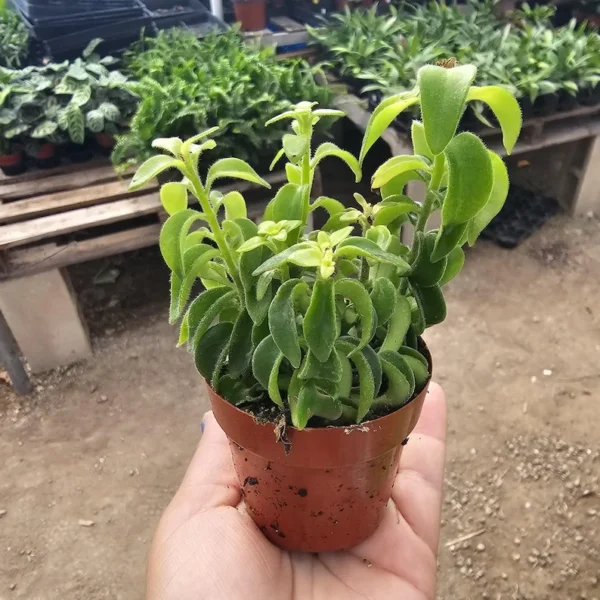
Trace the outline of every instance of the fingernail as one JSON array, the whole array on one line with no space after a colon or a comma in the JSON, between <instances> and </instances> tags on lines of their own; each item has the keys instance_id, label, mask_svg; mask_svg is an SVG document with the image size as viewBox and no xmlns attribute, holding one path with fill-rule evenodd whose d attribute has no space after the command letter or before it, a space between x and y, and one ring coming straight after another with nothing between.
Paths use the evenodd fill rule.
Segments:
<instances>
[{"instance_id":1,"label":"fingernail","mask_svg":"<svg viewBox=\"0 0 600 600\"><path fill-rule=\"evenodd\" d=\"M205 427L205 423L204 419L202 419L201 424L201 432L204 433Z\"/></svg>"}]
</instances>

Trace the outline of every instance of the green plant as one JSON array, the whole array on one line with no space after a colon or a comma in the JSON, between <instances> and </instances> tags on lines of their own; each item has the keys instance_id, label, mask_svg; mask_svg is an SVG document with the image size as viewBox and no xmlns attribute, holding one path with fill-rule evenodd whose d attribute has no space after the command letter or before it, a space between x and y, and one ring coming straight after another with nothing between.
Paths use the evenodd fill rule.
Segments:
<instances>
[{"instance_id":1,"label":"green plant","mask_svg":"<svg viewBox=\"0 0 600 600\"><path fill-rule=\"evenodd\" d=\"M135 191L167 169L178 169L184 178L162 186L161 201L170 215L160 234L160 248L171 271L170 322L181 320L179 344L187 344L194 354L197 368L215 390L231 402L242 407L271 400L296 427L357 423L399 408L423 388L430 374L418 340L424 329L442 321L447 313L441 287L457 275L464 263L463 243L471 244L502 206L509 188L504 162L471 133L455 133L466 102L485 101L501 123L506 149L510 153L520 132L521 116L516 99L503 88L471 86L477 69L469 65L448 69L429 65L420 69L416 88L383 101L373 114L363 140L360 161L394 118L405 109L419 105L423 122L414 121L412 132L415 155L393 157L377 168L371 186L381 193L381 201L372 206L356 193L358 208L347 209L337 200L323 196L311 202L311 186L320 160L331 155L343 161L359 181L361 164L353 155L328 142L313 149L314 128L320 119L340 115L337 111L314 109L314 103L303 102L273 118L266 124L291 123L291 133L286 133L272 166L285 157L288 182L273 197L259 226L247 218L245 201L237 190L222 195L215 186L223 178L240 179L270 187L247 163L234 157L217 160L202 177L197 166L202 155L216 146L212 128L183 142L179 138L156 139L152 145L163 152L140 166L129 187ZM411 178L423 181L428 190L422 206L404 194L404 187ZM308 215L319 206L331 215L323 230L306 232ZM400 242L399 227L413 225L414 239L411 249ZM433 211L442 211L441 230L428 232L426 224ZM190 301L192 288L198 277L206 288ZM189 207L189 195L200 210Z\"/></svg>"},{"instance_id":2,"label":"green plant","mask_svg":"<svg viewBox=\"0 0 600 600\"><path fill-rule=\"evenodd\" d=\"M340 15L329 26L311 31L312 38L325 49L328 64L343 76L348 75L365 81L364 91L375 89L387 94L410 89L415 84L417 71L422 65L441 59L455 57L460 64L473 63L478 69L478 84L483 85L502 85L516 94L534 101L538 96L563 89L575 95L580 87L595 87L600 75L599 35L584 25L577 26L574 21L563 27L553 29L550 20L556 8L549 6L530 6L525 3L507 19L497 16L493 2L468 1L468 10L442 2L430 2L415 7L403 2L397 12L392 12L393 28L387 29L388 15L377 15L372 11Z\"/></svg>"},{"instance_id":3,"label":"green plant","mask_svg":"<svg viewBox=\"0 0 600 600\"><path fill-rule=\"evenodd\" d=\"M0 69L0 78L3 85L0 94L0 126L4 128L2 136L9 140L18 137L25 141L30 153L34 155L40 139L62 144L68 140L82 144L85 138L85 131L116 133L122 130L137 106L137 98L126 87L128 80L121 72L108 69L117 61L111 57L101 58L93 52L100 40L94 40L84 51L82 57L72 62L51 63L43 67L30 66L20 70Z\"/></svg>"},{"instance_id":4,"label":"green plant","mask_svg":"<svg viewBox=\"0 0 600 600\"><path fill-rule=\"evenodd\" d=\"M0 67L15 68L20 67L28 52L29 36L25 26L18 14L7 7L5 0L0 0Z\"/></svg>"},{"instance_id":5,"label":"green plant","mask_svg":"<svg viewBox=\"0 0 600 600\"><path fill-rule=\"evenodd\" d=\"M212 126L220 126L218 154L227 155L233 153L258 167L273 151L281 130L260 131L259 125L291 104L300 100L307 94L326 105L331 97L330 92L316 83L314 73L303 60L277 61L273 49L246 45L236 30L210 35L199 41L192 32L177 29L159 33L156 38L140 40L125 56L128 74L140 81L130 87L140 96L140 106L131 122L130 131L119 138L112 159L120 167L143 162L153 152L151 144L154 137L185 136Z\"/></svg>"}]
</instances>

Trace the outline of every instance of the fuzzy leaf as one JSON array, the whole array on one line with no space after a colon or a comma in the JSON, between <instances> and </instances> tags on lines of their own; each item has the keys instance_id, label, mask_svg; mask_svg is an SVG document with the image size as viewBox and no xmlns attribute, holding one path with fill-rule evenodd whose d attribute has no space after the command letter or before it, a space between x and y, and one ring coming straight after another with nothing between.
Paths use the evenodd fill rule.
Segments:
<instances>
[{"instance_id":1,"label":"fuzzy leaf","mask_svg":"<svg viewBox=\"0 0 600 600\"><path fill-rule=\"evenodd\" d=\"M250 333L253 323L251 318L246 310L242 310L239 315L234 325L231 337L231 344L229 349L228 366L228 373L235 378L240 377L250 365L253 352L253 348L252 339Z\"/></svg>"},{"instance_id":2,"label":"fuzzy leaf","mask_svg":"<svg viewBox=\"0 0 600 600\"><path fill-rule=\"evenodd\" d=\"M336 157L343 161L351 169L355 176L355 182L359 182L362 174L360 165L357 159L349 152L341 149L333 143L325 142L318 147L311 162L311 168L316 168L319 163L326 157Z\"/></svg>"},{"instance_id":3,"label":"fuzzy leaf","mask_svg":"<svg viewBox=\"0 0 600 600\"><path fill-rule=\"evenodd\" d=\"M446 306L442 291L439 285L428 287L422 287L415 284L413 287L419 304L422 309L426 327L441 323L446 317Z\"/></svg>"},{"instance_id":4,"label":"fuzzy leaf","mask_svg":"<svg viewBox=\"0 0 600 600\"><path fill-rule=\"evenodd\" d=\"M418 121L413 121L411 127L411 137L414 154L424 156L433 162L434 156L427 143L424 126L422 122Z\"/></svg>"},{"instance_id":5,"label":"fuzzy leaf","mask_svg":"<svg viewBox=\"0 0 600 600\"><path fill-rule=\"evenodd\" d=\"M247 213L246 204L242 194L236 191L231 191L222 198L222 203L225 208L225 213L226 219L231 220L247 217Z\"/></svg>"},{"instance_id":6,"label":"fuzzy leaf","mask_svg":"<svg viewBox=\"0 0 600 600\"><path fill-rule=\"evenodd\" d=\"M182 241L184 241L193 222L202 218L202 214L187 208L170 216L164 224L161 230L159 240L159 246L164 260L171 270L177 274L181 280L184 276L183 268Z\"/></svg>"},{"instance_id":7,"label":"fuzzy leaf","mask_svg":"<svg viewBox=\"0 0 600 600\"><path fill-rule=\"evenodd\" d=\"M184 164L180 161L165 155L157 155L147 160L140 166L130 182L129 191L134 191L140 189L146 184L168 168L179 167L184 168Z\"/></svg>"},{"instance_id":8,"label":"fuzzy leaf","mask_svg":"<svg viewBox=\"0 0 600 600\"><path fill-rule=\"evenodd\" d=\"M461 247L457 247L452 250L452 252L448 255L446 268L442 277L439 283L440 287L444 286L452 280L459 273L463 266L465 261L465 254Z\"/></svg>"},{"instance_id":9,"label":"fuzzy leaf","mask_svg":"<svg viewBox=\"0 0 600 600\"><path fill-rule=\"evenodd\" d=\"M402 357L395 353L386 352L384 355L380 354L381 364L388 381L388 388L383 397L378 398L378 404L385 404L394 407L399 407L405 404L411 397L414 390L414 382L412 386L402 370L397 365L397 361L403 361Z\"/></svg>"},{"instance_id":10,"label":"fuzzy leaf","mask_svg":"<svg viewBox=\"0 0 600 600\"><path fill-rule=\"evenodd\" d=\"M306 356L298 373L299 379L314 379L334 382L337 383L342 379L342 364L337 351L333 351L325 362L320 362L310 350Z\"/></svg>"},{"instance_id":11,"label":"fuzzy leaf","mask_svg":"<svg viewBox=\"0 0 600 600\"><path fill-rule=\"evenodd\" d=\"M280 395L277 382L281 363L284 357L275 343L271 335L269 335L260 342L253 355L252 360L252 368L254 376L269 394L271 400L283 408L283 402Z\"/></svg>"},{"instance_id":12,"label":"fuzzy leaf","mask_svg":"<svg viewBox=\"0 0 600 600\"><path fill-rule=\"evenodd\" d=\"M271 220L277 222L283 220L301 220L303 213L303 197L305 188L291 183L287 183L278 190L275 196L269 203L265 211L264 220Z\"/></svg>"},{"instance_id":13,"label":"fuzzy leaf","mask_svg":"<svg viewBox=\"0 0 600 600\"><path fill-rule=\"evenodd\" d=\"M334 258L343 257L347 257L362 256L375 261L391 264L398 268L399 273L402 275L410 272L410 265L402 258L393 254L384 251L374 242L366 238L354 237L349 237L340 244L334 254Z\"/></svg>"},{"instance_id":14,"label":"fuzzy leaf","mask_svg":"<svg viewBox=\"0 0 600 600\"><path fill-rule=\"evenodd\" d=\"M508 194L509 186L509 179L506 167L502 159L494 152L488 151L491 160L493 173L493 186L488 201L483 207L470 221L468 227L468 241L470 246L473 246L480 234L489 224L492 220L501 210Z\"/></svg>"},{"instance_id":15,"label":"fuzzy leaf","mask_svg":"<svg viewBox=\"0 0 600 600\"><path fill-rule=\"evenodd\" d=\"M242 160L235 158L225 158L216 161L209 169L207 174L206 185L207 189L210 189L215 180L219 178L229 178L245 180L267 188L271 187L269 183L259 176L252 167Z\"/></svg>"},{"instance_id":16,"label":"fuzzy leaf","mask_svg":"<svg viewBox=\"0 0 600 600\"><path fill-rule=\"evenodd\" d=\"M419 393L425 386L430 377L428 363L421 353L414 349L406 346L404 346L399 349L399 353L410 367L414 374L415 384L415 389L414 393Z\"/></svg>"},{"instance_id":17,"label":"fuzzy leaf","mask_svg":"<svg viewBox=\"0 0 600 600\"><path fill-rule=\"evenodd\" d=\"M389 183L396 177L408 172L419 170L430 171L430 167L424 159L418 156L412 155L399 155L389 159L380 166L374 173L371 186L374 189L380 188Z\"/></svg>"},{"instance_id":18,"label":"fuzzy leaf","mask_svg":"<svg viewBox=\"0 0 600 600\"><path fill-rule=\"evenodd\" d=\"M334 292L334 280L330 279L317 279L314 285L309 306L305 316L303 326L304 336L309 348L316 358L322 362L327 360L332 350L334 342L338 336Z\"/></svg>"},{"instance_id":19,"label":"fuzzy leaf","mask_svg":"<svg viewBox=\"0 0 600 600\"><path fill-rule=\"evenodd\" d=\"M485 86L483 87L471 87L467 95L467 102L472 101L481 101L488 105L494 114L500 124L503 135L503 144L508 154L512 152L519 136L522 124L522 119L521 110L519 104L513 95L507 89L497 86Z\"/></svg>"},{"instance_id":20,"label":"fuzzy leaf","mask_svg":"<svg viewBox=\"0 0 600 600\"><path fill-rule=\"evenodd\" d=\"M468 222L457 225L450 225L446 226L442 225L438 233L430 259L432 263L442 260L454 250L461 242L467 231L468 226Z\"/></svg>"},{"instance_id":21,"label":"fuzzy leaf","mask_svg":"<svg viewBox=\"0 0 600 600\"><path fill-rule=\"evenodd\" d=\"M209 381L213 380L213 375L222 355L228 348L233 327L232 323L225 322L217 324L210 328L197 345L195 349L195 360L196 368L205 379Z\"/></svg>"},{"instance_id":22,"label":"fuzzy leaf","mask_svg":"<svg viewBox=\"0 0 600 600\"><path fill-rule=\"evenodd\" d=\"M231 301L235 295L229 288L222 287L218 287L204 291L195 298L187 310L186 317L188 324L188 338L190 347L193 348L205 334L223 309L231 305Z\"/></svg>"},{"instance_id":23,"label":"fuzzy leaf","mask_svg":"<svg viewBox=\"0 0 600 600\"><path fill-rule=\"evenodd\" d=\"M377 319L378 325L385 325L389 320L394 312L397 299L397 292L395 287L389 279L381 277L375 280L371 294L371 299L375 311L377 315Z\"/></svg>"},{"instance_id":24,"label":"fuzzy leaf","mask_svg":"<svg viewBox=\"0 0 600 600\"><path fill-rule=\"evenodd\" d=\"M436 262L432 262L431 257L437 237L437 232L431 231L425 234L423 241L423 246L421 254L418 261L413 266L413 271L410 276L410 280L422 287L430 287L439 283L446 269L447 259L444 257Z\"/></svg>"},{"instance_id":25,"label":"fuzzy leaf","mask_svg":"<svg viewBox=\"0 0 600 600\"><path fill-rule=\"evenodd\" d=\"M359 158L360 164L362 164L366 155L369 150L401 112L420 101L416 94L410 92L396 95L382 101L374 111L370 118L364 135Z\"/></svg>"},{"instance_id":26,"label":"fuzzy leaf","mask_svg":"<svg viewBox=\"0 0 600 600\"><path fill-rule=\"evenodd\" d=\"M308 150L309 142L308 136L304 135L285 134L282 139L283 149L287 157L292 163L296 163Z\"/></svg>"},{"instance_id":27,"label":"fuzzy leaf","mask_svg":"<svg viewBox=\"0 0 600 600\"><path fill-rule=\"evenodd\" d=\"M401 347L411 322L411 310L410 305L406 297L402 295L398 295L394 311L390 319L385 339L380 348L379 352L390 351L395 351Z\"/></svg>"},{"instance_id":28,"label":"fuzzy leaf","mask_svg":"<svg viewBox=\"0 0 600 600\"><path fill-rule=\"evenodd\" d=\"M439 66L427 65L418 69L417 84L419 88L423 124L428 147L434 155L441 154L450 142L454 135L463 112L468 91L476 75L476 67L472 65L466 65L448 69Z\"/></svg>"},{"instance_id":29,"label":"fuzzy leaf","mask_svg":"<svg viewBox=\"0 0 600 600\"><path fill-rule=\"evenodd\" d=\"M363 284L354 279L345 278L335 281L335 293L340 294L345 298L349 299L354 309L360 318L361 330L360 342L353 353L360 351L367 345L373 336L374 316L373 304L370 296Z\"/></svg>"},{"instance_id":30,"label":"fuzzy leaf","mask_svg":"<svg viewBox=\"0 0 600 600\"><path fill-rule=\"evenodd\" d=\"M297 394L288 397L293 424L296 428L301 430L305 428L309 420L313 415L322 417L328 420L336 420L342 415L342 406L339 400L317 386L316 382L309 380L301 384Z\"/></svg>"},{"instance_id":31,"label":"fuzzy leaf","mask_svg":"<svg viewBox=\"0 0 600 600\"><path fill-rule=\"evenodd\" d=\"M373 220L373 226L386 226L400 217L409 213L415 213L419 211L419 206L407 196L400 196L401 200L396 202L388 200L376 206L378 209Z\"/></svg>"},{"instance_id":32,"label":"fuzzy leaf","mask_svg":"<svg viewBox=\"0 0 600 600\"><path fill-rule=\"evenodd\" d=\"M296 295L302 291L308 291L308 285L299 279L290 279L282 284L276 293L268 312L269 329L274 340L280 350L290 362L294 368L299 368L301 360L301 351L298 336L294 303Z\"/></svg>"},{"instance_id":33,"label":"fuzzy leaf","mask_svg":"<svg viewBox=\"0 0 600 600\"><path fill-rule=\"evenodd\" d=\"M447 146L445 150L446 159L448 164L448 188L442 208L442 225L457 225L466 222L477 214L485 205L490 197L494 180L492 164L489 152L478 137L468 132L464 132L456 136Z\"/></svg>"},{"instance_id":34,"label":"fuzzy leaf","mask_svg":"<svg viewBox=\"0 0 600 600\"><path fill-rule=\"evenodd\" d=\"M328 212L330 216L340 213L344 211L346 207L339 201L329 197L321 196L312 203L310 207L310 211L314 211L318 208L323 208Z\"/></svg>"},{"instance_id":35,"label":"fuzzy leaf","mask_svg":"<svg viewBox=\"0 0 600 600\"><path fill-rule=\"evenodd\" d=\"M159 138L152 141L152 147L160 149L165 150L170 153L174 156L178 156L180 152L183 143L181 139L174 137L168 138Z\"/></svg>"},{"instance_id":36,"label":"fuzzy leaf","mask_svg":"<svg viewBox=\"0 0 600 600\"><path fill-rule=\"evenodd\" d=\"M160 190L160 196L161 202L164 208L169 215L173 215L177 212L187 209L188 201L188 193L187 188L183 183L177 182L170 182L163 184Z\"/></svg>"}]
</instances>

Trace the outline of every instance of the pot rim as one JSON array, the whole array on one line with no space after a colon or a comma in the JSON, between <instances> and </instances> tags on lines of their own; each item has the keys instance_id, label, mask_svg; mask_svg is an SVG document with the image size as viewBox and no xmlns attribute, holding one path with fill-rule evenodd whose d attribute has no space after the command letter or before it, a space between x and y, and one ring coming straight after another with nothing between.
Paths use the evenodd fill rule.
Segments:
<instances>
[{"instance_id":1,"label":"pot rim","mask_svg":"<svg viewBox=\"0 0 600 600\"><path fill-rule=\"evenodd\" d=\"M349 425L330 425L323 427L306 427L301 430L291 425L286 425L286 431L294 431L299 433L320 431L333 430L350 430L355 429L360 430L366 425L375 425L411 404L420 396L421 392L414 394L405 404L386 414L371 420L363 421ZM268 420L262 421L257 420L252 414L231 403L217 393L206 380L206 384L216 396L222 399L239 412L249 416L259 425L276 425L276 423ZM423 390L427 389L432 380L433 374L433 366L431 354L428 348L420 337L419 339L422 352L429 365L429 377L424 385Z\"/></svg>"}]
</instances>

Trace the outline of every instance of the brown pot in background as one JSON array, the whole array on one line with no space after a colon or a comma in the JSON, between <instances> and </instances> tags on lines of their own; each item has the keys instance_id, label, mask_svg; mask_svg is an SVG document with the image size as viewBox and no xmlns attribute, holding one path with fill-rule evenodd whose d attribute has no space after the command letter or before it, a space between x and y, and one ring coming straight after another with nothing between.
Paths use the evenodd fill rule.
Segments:
<instances>
[{"instance_id":1,"label":"brown pot in background","mask_svg":"<svg viewBox=\"0 0 600 600\"><path fill-rule=\"evenodd\" d=\"M107 156L111 154L113 149L115 145L115 138L111 135L103 132L95 134L95 140L102 154Z\"/></svg>"},{"instance_id":2,"label":"brown pot in background","mask_svg":"<svg viewBox=\"0 0 600 600\"><path fill-rule=\"evenodd\" d=\"M25 160L24 150L18 150L8 154L0 154L0 168L6 176L12 176L20 174L27 170L27 164Z\"/></svg>"},{"instance_id":3,"label":"brown pot in background","mask_svg":"<svg viewBox=\"0 0 600 600\"><path fill-rule=\"evenodd\" d=\"M226 401L209 388L209 394L215 417L228 436L234 464L249 513L267 538L282 549L310 552L334 551L353 547L371 535L379 525L386 505L390 498L404 442L417 423L429 385L418 396L400 409L388 415L368 422L346 427L308 428L301 431L289 426L286 434L291 448L286 455L283 443L276 440L273 422L260 424L252 416Z\"/></svg>"},{"instance_id":4,"label":"brown pot in background","mask_svg":"<svg viewBox=\"0 0 600 600\"><path fill-rule=\"evenodd\" d=\"M41 144L35 156L35 162L37 167L43 169L54 168L60 164L60 158L57 153L57 149L55 144L50 142Z\"/></svg>"},{"instance_id":5,"label":"brown pot in background","mask_svg":"<svg viewBox=\"0 0 600 600\"><path fill-rule=\"evenodd\" d=\"M242 30L247 31L258 31L266 28L266 0L250 0L248 1L234 1L234 9L236 21L240 22Z\"/></svg>"}]
</instances>

